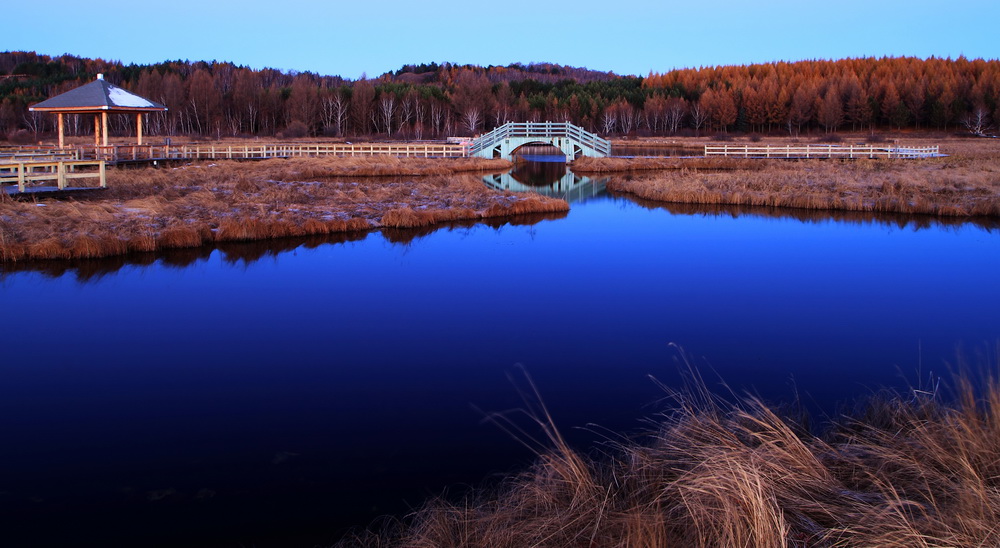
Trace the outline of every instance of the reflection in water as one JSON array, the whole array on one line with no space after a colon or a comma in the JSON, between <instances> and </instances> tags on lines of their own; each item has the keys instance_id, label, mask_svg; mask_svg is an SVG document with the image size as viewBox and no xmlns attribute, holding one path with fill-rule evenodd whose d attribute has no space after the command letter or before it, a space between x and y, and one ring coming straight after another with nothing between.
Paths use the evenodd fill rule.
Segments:
<instances>
[{"instance_id":1,"label":"reflection in water","mask_svg":"<svg viewBox=\"0 0 1000 548\"><path fill-rule=\"evenodd\" d=\"M715 216L740 217L765 217L777 219L792 219L805 223L826 223L830 222L865 225L875 224L894 228L919 230L946 227L976 226L990 231L1000 229L1000 219L985 217L957 217L897 214L874 212L835 210L818 210L761 206L714 204L696 204L663 202L644 199L630 194L607 191L608 195L617 198L624 198L648 210L664 210L672 214L711 217Z\"/></svg>"},{"instance_id":2,"label":"reflection in water","mask_svg":"<svg viewBox=\"0 0 1000 548\"><path fill-rule=\"evenodd\" d=\"M607 178L591 178L574 174L568 167L562 154L551 154L550 149L558 151L553 147L527 146L519 149L519 154L515 155L515 167L507 173L486 175L483 179L485 184L493 189L517 192L531 192L548 196L561 198L571 203L583 201L606 194L605 185Z\"/></svg>"},{"instance_id":3,"label":"reflection in water","mask_svg":"<svg viewBox=\"0 0 1000 548\"><path fill-rule=\"evenodd\" d=\"M209 260L214 251L219 251L223 264L238 265L248 265L268 257L276 257L300 248L312 249L329 244L335 245L365 240L372 232L351 232L325 235L317 235L245 242L226 242L194 248L171 249L94 259L52 260L30 261L4 265L0 273L0 281L7 275L22 272L35 272L53 280L70 274L80 283L98 282L104 277L127 267L148 267L158 264L165 267L182 269ZM387 242L398 245L407 245L440 230L452 230L484 225L497 230L507 226L529 226L548 220L556 220L566 217L567 211L550 213L525 214L505 219L489 219L458 221L417 228L385 228L380 231Z\"/></svg>"},{"instance_id":4,"label":"reflection in water","mask_svg":"<svg viewBox=\"0 0 1000 548\"><path fill-rule=\"evenodd\" d=\"M401 245L407 245L438 231L471 228L477 225L484 225L499 230L506 226L530 226L544 221L561 219L567 216L568 212L559 212L524 214L505 219L495 218L476 220L457 221L424 227L412 228L382 228L381 232L385 239L391 243Z\"/></svg>"},{"instance_id":5,"label":"reflection in water","mask_svg":"<svg viewBox=\"0 0 1000 548\"><path fill-rule=\"evenodd\" d=\"M567 169L564 174L557 181L545 186L532 186L524 183L513 176L512 172L488 175L483 178L484 183L493 189L519 192L532 192L548 196L561 198L571 203L578 203L607 194L605 187L608 177L594 178L576 175Z\"/></svg>"},{"instance_id":6,"label":"reflection in water","mask_svg":"<svg viewBox=\"0 0 1000 548\"><path fill-rule=\"evenodd\" d=\"M525 185L532 187L546 187L558 182L565 176L568 171L566 164L561 161L545 161L530 160L517 162L509 174L517 181Z\"/></svg>"}]
</instances>

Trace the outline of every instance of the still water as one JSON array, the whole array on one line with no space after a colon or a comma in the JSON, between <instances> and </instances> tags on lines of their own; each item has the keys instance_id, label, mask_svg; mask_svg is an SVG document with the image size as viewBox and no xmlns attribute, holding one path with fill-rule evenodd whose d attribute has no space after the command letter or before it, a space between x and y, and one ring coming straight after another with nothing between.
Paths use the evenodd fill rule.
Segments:
<instances>
[{"instance_id":1,"label":"still water","mask_svg":"<svg viewBox=\"0 0 1000 548\"><path fill-rule=\"evenodd\" d=\"M773 402L789 402L796 394L817 413L827 413L877 387L923 382L961 361L995 363L1000 330L1000 234L995 227L917 219L648 204L606 194L601 182L571 176L573 209L564 215L427 230L237 245L97 262L6 270L0 278L0 305L5 323L0 396L0 545L309 546L332 543L348 528L387 513L403 515L431 494L461 494L465 485L488 483L531 462L531 454L482 418L521 405L510 377L528 371L562 429L581 447L592 446L600 431L641 432L644 418L664 409L663 393L649 377L674 387L680 384L678 344L716 390L753 391ZM549 183L517 181L556 194L565 172Z\"/></svg>"}]
</instances>

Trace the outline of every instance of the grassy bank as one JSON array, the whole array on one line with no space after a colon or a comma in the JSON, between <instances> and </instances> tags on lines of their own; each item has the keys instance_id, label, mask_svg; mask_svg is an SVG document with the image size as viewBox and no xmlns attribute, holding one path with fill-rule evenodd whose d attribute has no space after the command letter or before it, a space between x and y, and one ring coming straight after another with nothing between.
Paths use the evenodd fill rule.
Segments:
<instances>
[{"instance_id":1,"label":"grassy bank","mask_svg":"<svg viewBox=\"0 0 1000 548\"><path fill-rule=\"evenodd\" d=\"M699 204L720 204L954 216L1000 216L1000 144L994 140L953 139L942 142L941 149L949 157L923 160L812 160L794 161L778 160L634 158L579 159L573 165L574 171L582 173L622 173L623 177L612 178L607 185L608 190L630 194L653 201Z\"/></svg>"},{"instance_id":2,"label":"grassy bank","mask_svg":"<svg viewBox=\"0 0 1000 548\"><path fill-rule=\"evenodd\" d=\"M375 228L425 227L442 222L506 217L519 214L567 211L569 206L562 200L487 190L475 172L504 170L510 163L496 160L470 159L325 158L243 162L198 163L175 168L108 171L108 190L86 198L65 200L15 201L0 192L0 262L59 258L66 259L103 257L165 249L195 247L214 242L242 241L369 230ZM392 174L395 179L372 179Z\"/></svg>"},{"instance_id":3,"label":"grassy bank","mask_svg":"<svg viewBox=\"0 0 1000 548\"><path fill-rule=\"evenodd\" d=\"M407 519L406 525L348 538L340 546L427 546L513 547L530 546L741 546L766 547L873 546L887 547L994 546L1000 544L1000 389L992 383L981 400L968 383L960 383L954 404L945 404L936 396L923 392L879 397L851 416L842 417L822 435L813 435L800 423L783 417L753 398L735 406L721 403L703 392L678 396L676 410L657 421L655 434L646 442L615 442L603 457L592 458L570 449L542 414L539 423L547 428L554 449L541 455L532 469L509 480L497 490L481 492L459 504L435 499Z\"/></svg>"}]
</instances>

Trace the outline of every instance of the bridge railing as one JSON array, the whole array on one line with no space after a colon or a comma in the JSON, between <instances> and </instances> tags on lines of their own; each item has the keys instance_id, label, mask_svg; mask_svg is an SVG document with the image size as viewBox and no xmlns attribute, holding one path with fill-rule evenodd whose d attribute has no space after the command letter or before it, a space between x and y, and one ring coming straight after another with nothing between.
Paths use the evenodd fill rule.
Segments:
<instances>
[{"instance_id":1,"label":"bridge railing","mask_svg":"<svg viewBox=\"0 0 1000 548\"><path fill-rule=\"evenodd\" d=\"M567 122L511 122L498 127L474 140L470 151L470 155L475 155L494 146L505 139L516 138L531 138L548 139L561 137L574 140L604 155L610 155L611 149L610 142L584 129Z\"/></svg>"}]
</instances>

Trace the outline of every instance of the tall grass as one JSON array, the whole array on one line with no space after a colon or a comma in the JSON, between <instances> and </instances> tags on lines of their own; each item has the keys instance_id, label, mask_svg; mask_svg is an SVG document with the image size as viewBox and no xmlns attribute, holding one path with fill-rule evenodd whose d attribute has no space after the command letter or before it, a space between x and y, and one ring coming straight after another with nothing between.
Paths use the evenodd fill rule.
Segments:
<instances>
[{"instance_id":1,"label":"tall grass","mask_svg":"<svg viewBox=\"0 0 1000 548\"><path fill-rule=\"evenodd\" d=\"M624 173L608 182L607 189L655 201L693 204L763 206L828 210L935 215L958 217L1000 217L1000 144L991 140L945 139L941 150L950 157L925 160L808 160L800 161L711 158L633 158L578 159L573 165L576 171Z\"/></svg>"},{"instance_id":2,"label":"tall grass","mask_svg":"<svg viewBox=\"0 0 1000 548\"><path fill-rule=\"evenodd\" d=\"M553 441L531 469L493 490L480 491L463 501L432 500L397 527L344 539L340 546L475 547L572 546L818 547L831 546L927 547L934 546L986 547L1000 545L1000 385L991 381L979 392L966 380L959 381L954 401L918 390L876 397L855 415L839 417L823 434L811 434L803 423L781 416L754 397L735 404L726 403L701 389L676 395L676 408L658 419L655 435L646 440L617 443L612 454L593 458L572 449L561 440L546 414L536 414Z\"/></svg>"},{"instance_id":3,"label":"tall grass","mask_svg":"<svg viewBox=\"0 0 1000 548\"><path fill-rule=\"evenodd\" d=\"M192 164L172 169L110 170L107 191L96 198L26 202L3 199L0 203L0 262L58 259L92 258L198 246L211 243L306 236L369 230L375 228L421 227L449 221L482 219L523 214L568 211L568 205L562 200L494 191L485 187L477 176L463 173L507 168L509 162L478 159L308 158L254 163L226 162ZM390 172L395 178L375 177Z\"/></svg>"}]
</instances>

